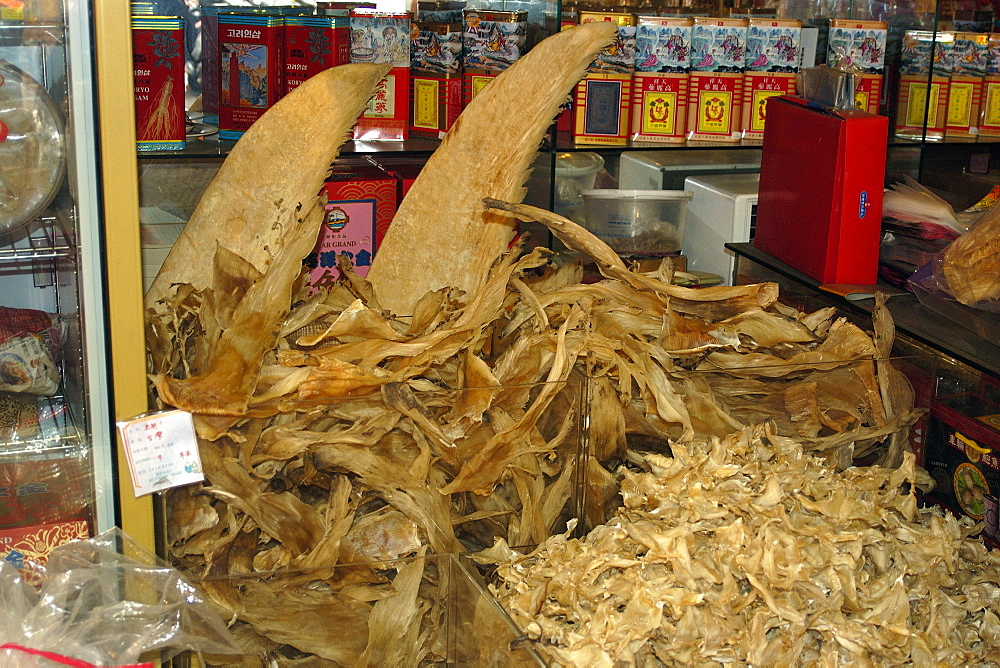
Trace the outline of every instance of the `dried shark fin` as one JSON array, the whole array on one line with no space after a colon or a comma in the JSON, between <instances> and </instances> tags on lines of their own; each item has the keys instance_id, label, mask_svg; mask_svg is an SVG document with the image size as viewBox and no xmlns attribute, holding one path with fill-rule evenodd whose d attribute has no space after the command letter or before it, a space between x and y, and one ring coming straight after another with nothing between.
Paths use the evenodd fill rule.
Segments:
<instances>
[{"instance_id":1,"label":"dried shark fin","mask_svg":"<svg viewBox=\"0 0 1000 668\"><path fill-rule=\"evenodd\" d=\"M318 196L324 177L343 140L386 68L378 66L350 65L332 69L314 77L271 109L243 136L210 185L146 296L151 318L155 318L156 305L174 283L184 283L200 290L210 286L215 275L216 255L206 256L205 248L217 247L252 264L262 275L259 280L239 287L240 294L232 295L232 313L217 342L211 342L203 373L184 380L157 375L152 378L163 402L199 414L238 416L245 413L259 374L264 352L274 348L280 327L291 306L292 287L301 270L301 261L314 245L323 216ZM273 146L282 146L289 159L274 159Z\"/></svg>"},{"instance_id":2,"label":"dried shark fin","mask_svg":"<svg viewBox=\"0 0 1000 668\"><path fill-rule=\"evenodd\" d=\"M514 234L509 218L483 209L482 197L520 201L525 193L523 187L543 136L562 103L600 49L611 43L615 30L612 24L598 23L575 27L547 38L499 76L471 101L424 167L399 208L367 276L383 306L398 315L409 315L423 294L444 287L459 288L469 294L477 293L494 261L505 251Z\"/></svg>"},{"instance_id":3,"label":"dried shark fin","mask_svg":"<svg viewBox=\"0 0 1000 668\"><path fill-rule=\"evenodd\" d=\"M148 309L164 297L174 284L190 284L199 290L208 287L214 271L211 251L217 243L241 256L264 273L276 252L285 244L285 230L276 224L290 217L289 213L317 197L326 174L348 132L364 109L374 88L389 69L384 65L352 64L329 69L311 78L282 99L251 126L234 147L205 192L146 295L145 302Z\"/></svg>"}]
</instances>

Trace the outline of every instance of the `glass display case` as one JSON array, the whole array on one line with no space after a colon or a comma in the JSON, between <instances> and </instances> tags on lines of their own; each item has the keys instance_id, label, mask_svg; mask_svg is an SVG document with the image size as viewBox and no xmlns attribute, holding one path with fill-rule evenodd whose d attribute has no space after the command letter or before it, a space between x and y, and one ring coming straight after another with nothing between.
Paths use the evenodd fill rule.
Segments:
<instances>
[{"instance_id":1,"label":"glass display case","mask_svg":"<svg viewBox=\"0 0 1000 668\"><path fill-rule=\"evenodd\" d=\"M92 47L90 3L69 1L2 3L0 27L0 559L28 568L43 561L50 547L109 528L116 524L116 490L108 370L105 357L107 323L103 258L103 232Z\"/></svg>"}]
</instances>

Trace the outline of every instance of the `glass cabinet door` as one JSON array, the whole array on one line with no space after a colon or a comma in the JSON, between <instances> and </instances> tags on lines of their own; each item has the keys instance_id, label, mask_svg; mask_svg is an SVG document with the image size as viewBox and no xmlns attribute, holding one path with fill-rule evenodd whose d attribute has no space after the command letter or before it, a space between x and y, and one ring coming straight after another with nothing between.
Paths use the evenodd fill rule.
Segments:
<instances>
[{"instance_id":1,"label":"glass cabinet door","mask_svg":"<svg viewBox=\"0 0 1000 668\"><path fill-rule=\"evenodd\" d=\"M8 0L0 3L0 558L29 571L57 544L105 530L115 524L115 491L112 470L113 450L108 405L108 372L105 365L105 309L101 259L103 238L99 202L99 158L96 138L90 3L83 0Z\"/></svg>"}]
</instances>

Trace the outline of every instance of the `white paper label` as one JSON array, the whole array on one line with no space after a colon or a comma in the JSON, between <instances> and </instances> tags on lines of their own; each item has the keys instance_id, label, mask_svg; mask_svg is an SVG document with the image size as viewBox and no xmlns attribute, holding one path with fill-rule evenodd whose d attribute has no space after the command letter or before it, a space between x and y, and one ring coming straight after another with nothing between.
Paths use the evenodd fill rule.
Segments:
<instances>
[{"instance_id":1,"label":"white paper label","mask_svg":"<svg viewBox=\"0 0 1000 668\"><path fill-rule=\"evenodd\" d=\"M136 497L170 488L202 481L204 478L192 415L186 411L171 410L153 413L117 423L122 439Z\"/></svg>"}]
</instances>

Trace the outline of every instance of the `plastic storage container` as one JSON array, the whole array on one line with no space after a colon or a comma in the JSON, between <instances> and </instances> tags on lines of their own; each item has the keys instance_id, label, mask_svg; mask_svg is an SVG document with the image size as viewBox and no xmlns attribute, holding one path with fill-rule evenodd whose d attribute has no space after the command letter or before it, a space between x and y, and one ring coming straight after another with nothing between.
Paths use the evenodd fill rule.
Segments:
<instances>
[{"instance_id":1,"label":"plastic storage container","mask_svg":"<svg viewBox=\"0 0 1000 668\"><path fill-rule=\"evenodd\" d=\"M582 223L583 202L580 195L581 191L594 188L597 175L604 167L605 162L600 154L589 152L567 152L557 154L555 166L555 189L554 212L576 221Z\"/></svg>"},{"instance_id":2,"label":"plastic storage container","mask_svg":"<svg viewBox=\"0 0 1000 668\"><path fill-rule=\"evenodd\" d=\"M581 191L584 201L585 227L608 244L616 252L623 255L664 255L681 251L687 202L692 196L692 192L672 190L642 190L598 189Z\"/></svg>"}]
</instances>

